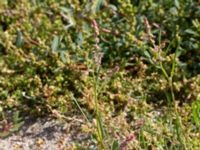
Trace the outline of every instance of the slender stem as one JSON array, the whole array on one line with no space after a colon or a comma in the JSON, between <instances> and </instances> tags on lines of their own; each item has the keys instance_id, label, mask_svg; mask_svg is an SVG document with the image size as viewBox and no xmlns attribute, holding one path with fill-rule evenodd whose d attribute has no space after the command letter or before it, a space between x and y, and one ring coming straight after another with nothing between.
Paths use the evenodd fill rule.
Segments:
<instances>
[{"instance_id":1,"label":"slender stem","mask_svg":"<svg viewBox=\"0 0 200 150\"><path fill-rule=\"evenodd\" d=\"M82 109L77 100L72 94L71 96L72 98L81 112L87 121L88 122L90 122L88 118Z\"/></svg>"},{"instance_id":2,"label":"slender stem","mask_svg":"<svg viewBox=\"0 0 200 150\"><path fill-rule=\"evenodd\" d=\"M95 72L93 72L93 77L94 87L94 91L95 107L96 114L97 128L97 132L101 146L104 150L106 150L107 149L105 144L104 141L104 136L101 117L99 109L98 98L98 93L99 77L99 70L100 72L99 68L94 69L97 71Z\"/></svg>"}]
</instances>

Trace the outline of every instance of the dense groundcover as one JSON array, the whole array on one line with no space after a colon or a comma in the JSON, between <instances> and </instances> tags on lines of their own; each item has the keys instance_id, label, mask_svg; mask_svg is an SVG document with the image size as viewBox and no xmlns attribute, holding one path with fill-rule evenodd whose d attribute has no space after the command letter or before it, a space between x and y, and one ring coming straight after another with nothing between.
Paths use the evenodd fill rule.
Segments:
<instances>
[{"instance_id":1,"label":"dense groundcover","mask_svg":"<svg viewBox=\"0 0 200 150\"><path fill-rule=\"evenodd\" d=\"M196 0L91 0L0 0L0 122L7 127L2 129L1 137L7 136L12 131L5 125L9 122L16 124L15 128L19 127L25 116L40 117L52 117L63 120L66 116L81 115L85 121L81 132L91 134L91 143L96 146L92 149L200 149L200 35L200 2ZM76 143L76 149L89 148L89 144L83 142L82 144ZM14 118L10 119L8 112L12 111Z\"/></svg>"}]
</instances>

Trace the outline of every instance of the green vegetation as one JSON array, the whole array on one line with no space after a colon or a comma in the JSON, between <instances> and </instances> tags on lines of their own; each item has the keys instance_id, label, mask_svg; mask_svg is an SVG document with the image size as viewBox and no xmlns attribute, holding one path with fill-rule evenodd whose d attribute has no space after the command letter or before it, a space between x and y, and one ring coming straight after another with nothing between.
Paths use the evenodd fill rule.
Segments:
<instances>
[{"instance_id":1,"label":"green vegetation","mask_svg":"<svg viewBox=\"0 0 200 150\"><path fill-rule=\"evenodd\" d=\"M82 115L85 121L82 128L82 132L91 134L91 143L95 145L95 149L109 149L113 150L124 149L187 149L196 150L200 148L200 21L200 2L196 0L97 0L91 1L87 0L0 0L0 119L7 129L0 134L3 138L23 124L23 117L28 116L40 117L51 116L63 120L68 115ZM89 144L85 140L81 143L74 143L74 149L89 149ZM11 109L14 118L10 120L7 114ZM7 125L10 121L15 124L12 128Z\"/></svg>"}]
</instances>

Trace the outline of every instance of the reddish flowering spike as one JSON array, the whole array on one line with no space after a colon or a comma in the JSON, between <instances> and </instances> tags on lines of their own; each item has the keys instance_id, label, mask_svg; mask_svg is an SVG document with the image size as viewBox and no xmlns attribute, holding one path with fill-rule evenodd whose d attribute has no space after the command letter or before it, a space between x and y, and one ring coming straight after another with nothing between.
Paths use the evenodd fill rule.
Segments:
<instances>
[{"instance_id":1,"label":"reddish flowering spike","mask_svg":"<svg viewBox=\"0 0 200 150\"><path fill-rule=\"evenodd\" d=\"M132 141L136 139L136 137L134 133L133 133L129 135L128 135L126 139L127 142Z\"/></svg>"},{"instance_id":2,"label":"reddish flowering spike","mask_svg":"<svg viewBox=\"0 0 200 150\"><path fill-rule=\"evenodd\" d=\"M126 146L127 146L129 142L136 140L136 137L134 133L131 133L133 134L128 135L124 141L120 144L120 150L126 150L127 149Z\"/></svg>"},{"instance_id":3,"label":"reddish flowering spike","mask_svg":"<svg viewBox=\"0 0 200 150\"><path fill-rule=\"evenodd\" d=\"M101 31L107 33L111 33L111 31L107 29L101 29Z\"/></svg>"},{"instance_id":4,"label":"reddish flowering spike","mask_svg":"<svg viewBox=\"0 0 200 150\"><path fill-rule=\"evenodd\" d=\"M93 26L96 27L98 26L96 20L93 19L92 22Z\"/></svg>"},{"instance_id":5,"label":"reddish flowering spike","mask_svg":"<svg viewBox=\"0 0 200 150\"><path fill-rule=\"evenodd\" d=\"M156 23L153 23L153 26L157 28L160 28L160 25Z\"/></svg>"},{"instance_id":6,"label":"reddish flowering spike","mask_svg":"<svg viewBox=\"0 0 200 150\"><path fill-rule=\"evenodd\" d=\"M93 19L92 21L92 25L94 29L97 36L99 35L99 28L97 23L96 20Z\"/></svg>"}]
</instances>

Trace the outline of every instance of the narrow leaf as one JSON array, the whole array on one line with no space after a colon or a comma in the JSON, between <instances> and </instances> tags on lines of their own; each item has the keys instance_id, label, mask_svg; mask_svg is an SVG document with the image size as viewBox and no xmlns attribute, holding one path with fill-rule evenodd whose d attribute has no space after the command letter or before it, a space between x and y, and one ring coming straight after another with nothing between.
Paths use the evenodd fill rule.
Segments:
<instances>
[{"instance_id":1,"label":"narrow leaf","mask_svg":"<svg viewBox=\"0 0 200 150\"><path fill-rule=\"evenodd\" d=\"M176 8L178 8L179 10L180 6L179 0L176 0L174 1L175 3Z\"/></svg>"},{"instance_id":2,"label":"narrow leaf","mask_svg":"<svg viewBox=\"0 0 200 150\"><path fill-rule=\"evenodd\" d=\"M185 32L186 33L194 35L198 34L197 33L191 29L186 29Z\"/></svg>"},{"instance_id":3,"label":"narrow leaf","mask_svg":"<svg viewBox=\"0 0 200 150\"><path fill-rule=\"evenodd\" d=\"M21 31L17 31L16 44L16 45L19 49L23 44L23 36Z\"/></svg>"},{"instance_id":4,"label":"narrow leaf","mask_svg":"<svg viewBox=\"0 0 200 150\"><path fill-rule=\"evenodd\" d=\"M59 44L59 37L57 36L55 36L52 42L51 47L52 51L56 52L54 51L58 50Z\"/></svg>"},{"instance_id":5,"label":"narrow leaf","mask_svg":"<svg viewBox=\"0 0 200 150\"><path fill-rule=\"evenodd\" d=\"M112 145L112 146L111 150L119 150L119 142L116 140L115 140Z\"/></svg>"},{"instance_id":6,"label":"narrow leaf","mask_svg":"<svg viewBox=\"0 0 200 150\"><path fill-rule=\"evenodd\" d=\"M83 35L80 31L77 36L76 41L79 46L81 46L83 42Z\"/></svg>"},{"instance_id":7,"label":"narrow leaf","mask_svg":"<svg viewBox=\"0 0 200 150\"><path fill-rule=\"evenodd\" d=\"M92 8L93 13L95 13L99 12L100 9L104 2L104 0L94 0Z\"/></svg>"}]
</instances>

